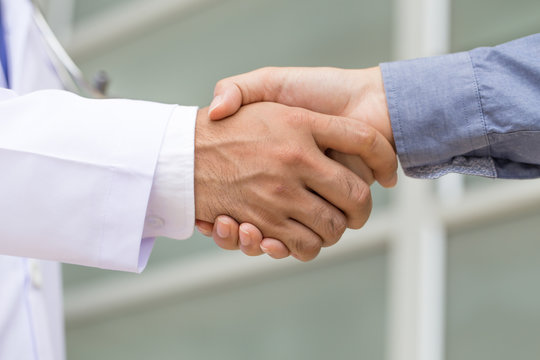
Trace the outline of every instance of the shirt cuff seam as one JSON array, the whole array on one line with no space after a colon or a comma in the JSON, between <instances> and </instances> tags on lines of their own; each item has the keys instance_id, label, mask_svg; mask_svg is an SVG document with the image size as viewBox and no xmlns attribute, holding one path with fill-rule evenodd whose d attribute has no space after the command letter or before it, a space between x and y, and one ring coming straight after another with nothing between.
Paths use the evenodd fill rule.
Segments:
<instances>
[{"instance_id":1,"label":"shirt cuff seam","mask_svg":"<svg viewBox=\"0 0 540 360\"><path fill-rule=\"evenodd\" d=\"M478 76L477 70L472 59L470 52L467 52L467 56L470 63L472 69L473 79L473 84L475 89L475 93L476 97L478 110L484 131L484 137L487 149L487 157L492 160L491 151L491 145L489 139L486 120L483 107L483 103L479 85ZM493 163L492 168L493 173L497 178L497 172L496 168Z\"/></svg>"},{"instance_id":2,"label":"shirt cuff seam","mask_svg":"<svg viewBox=\"0 0 540 360\"><path fill-rule=\"evenodd\" d=\"M403 133L402 124L399 107L399 99L398 92L395 87L396 83L393 78L391 67L384 63L380 65L383 76L383 86L387 91L386 96L389 109L390 121L397 152L400 159L401 163L404 168L409 164L409 154L406 142L403 138Z\"/></svg>"}]
</instances>

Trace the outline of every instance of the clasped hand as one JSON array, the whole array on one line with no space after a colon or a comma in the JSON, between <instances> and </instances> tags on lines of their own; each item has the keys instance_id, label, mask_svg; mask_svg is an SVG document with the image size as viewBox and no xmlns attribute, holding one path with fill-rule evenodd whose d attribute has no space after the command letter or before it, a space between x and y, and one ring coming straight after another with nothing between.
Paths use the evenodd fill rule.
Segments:
<instances>
[{"instance_id":1,"label":"clasped hand","mask_svg":"<svg viewBox=\"0 0 540 360\"><path fill-rule=\"evenodd\" d=\"M365 224L371 211L371 195L369 186L375 179L387 188L396 184L397 162L381 76L378 68L362 70L347 70L328 68L266 68L220 81L216 86L214 100L209 109L201 109L197 117L195 143L195 208L198 228L204 234L213 236L216 244L225 249L240 249L248 255L259 255L265 252L275 258L283 258L290 254L304 262L317 256L321 248L335 244L347 227L357 229Z\"/></svg>"}]
</instances>

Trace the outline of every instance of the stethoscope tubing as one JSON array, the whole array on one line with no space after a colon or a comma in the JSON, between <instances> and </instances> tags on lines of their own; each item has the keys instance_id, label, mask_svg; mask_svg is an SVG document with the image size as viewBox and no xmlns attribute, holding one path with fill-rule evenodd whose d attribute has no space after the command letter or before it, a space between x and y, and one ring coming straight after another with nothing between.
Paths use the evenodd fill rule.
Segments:
<instances>
[{"instance_id":1,"label":"stethoscope tubing","mask_svg":"<svg viewBox=\"0 0 540 360\"><path fill-rule=\"evenodd\" d=\"M33 17L37 28L45 42L47 52L53 66L66 90L73 92L86 97L97 98L106 98L105 93L108 81L107 76L102 73L97 86L92 86L86 78L81 70L67 53L57 38L45 19L36 0L32 0L33 6Z\"/></svg>"}]
</instances>

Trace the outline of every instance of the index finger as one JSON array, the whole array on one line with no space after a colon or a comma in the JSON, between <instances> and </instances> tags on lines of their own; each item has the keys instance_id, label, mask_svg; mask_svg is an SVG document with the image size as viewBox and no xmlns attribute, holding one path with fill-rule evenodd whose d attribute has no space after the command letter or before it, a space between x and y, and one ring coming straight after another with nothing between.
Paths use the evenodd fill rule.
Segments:
<instances>
[{"instance_id":1,"label":"index finger","mask_svg":"<svg viewBox=\"0 0 540 360\"><path fill-rule=\"evenodd\" d=\"M384 136L384 135L371 126L361 121L348 118L311 113L310 119L311 129L314 138L317 143L323 150L332 149L348 154L358 155L373 171L375 179L384 187L389 187L394 186L397 180L397 170L398 166L396 154L391 144Z\"/></svg>"}]
</instances>

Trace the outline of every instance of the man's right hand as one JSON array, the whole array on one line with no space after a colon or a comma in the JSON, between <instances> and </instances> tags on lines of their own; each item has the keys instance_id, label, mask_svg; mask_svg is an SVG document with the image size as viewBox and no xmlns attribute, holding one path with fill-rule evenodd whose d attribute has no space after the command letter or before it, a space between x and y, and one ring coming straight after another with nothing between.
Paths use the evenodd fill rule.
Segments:
<instances>
[{"instance_id":1,"label":"man's right hand","mask_svg":"<svg viewBox=\"0 0 540 360\"><path fill-rule=\"evenodd\" d=\"M386 96L380 68L376 67L361 69L345 69L326 67L267 67L220 80L215 86L214 97L210 107L209 113L211 120L220 120L235 113L243 105L259 102L273 102L291 106L304 108L319 113L345 117L358 120L368 124L379 131L394 145L394 141L387 107ZM384 186L391 186L395 184L395 179L386 179L376 179Z\"/></svg>"},{"instance_id":2,"label":"man's right hand","mask_svg":"<svg viewBox=\"0 0 540 360\"><path fill-rule=\"evenodd\" d=\"M314 258L323 246L328 246L337 242L346 227L359 228L366 222L371 210L371 198L369 186L349 169L325 156L327 149L361 156L370 168L375 170L383 177L391 178L396 171L397 161L392 146L381 134L372 127L350 119L314 113L307 110L269 103L259 103L243 107L233 116L222 122L214 122L209 119L206 109L200 110L197 118L195 142L195 208L197 220L212 222L218 215L227 214L238 221L251 223L259 228L266 237L280 239L294 256L305 261Z\"/></svg>"}]
</instances>

